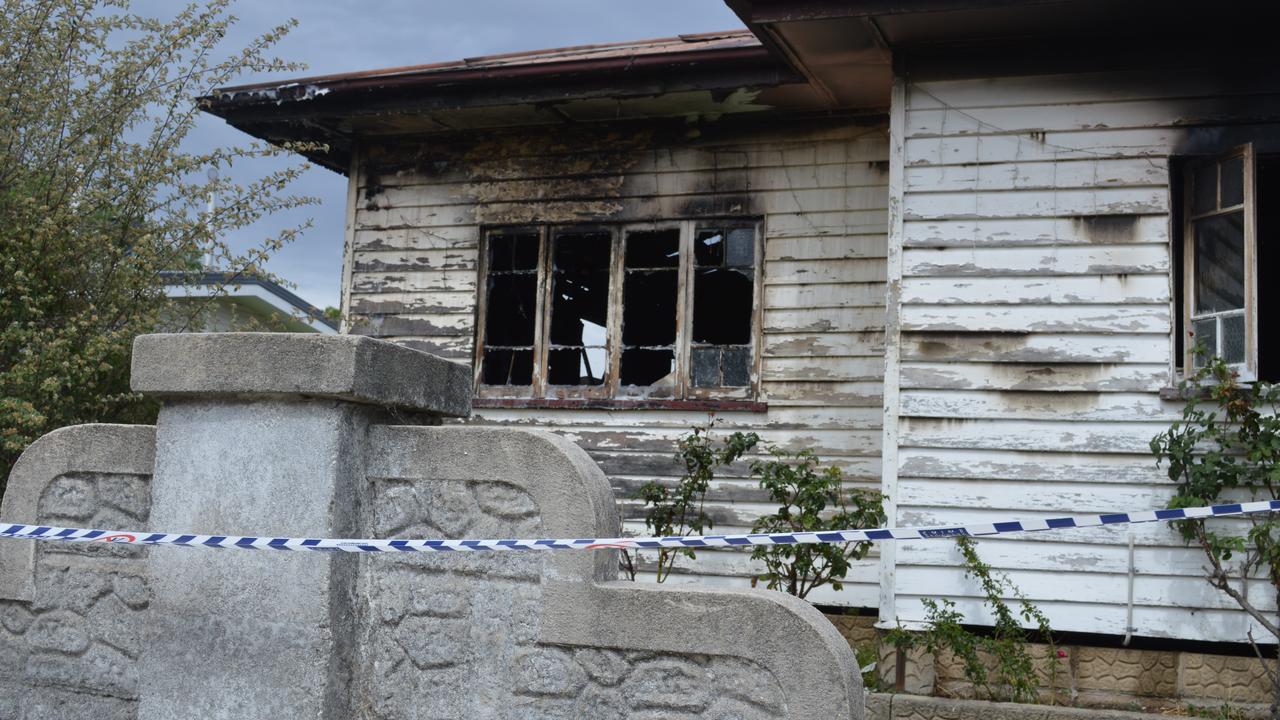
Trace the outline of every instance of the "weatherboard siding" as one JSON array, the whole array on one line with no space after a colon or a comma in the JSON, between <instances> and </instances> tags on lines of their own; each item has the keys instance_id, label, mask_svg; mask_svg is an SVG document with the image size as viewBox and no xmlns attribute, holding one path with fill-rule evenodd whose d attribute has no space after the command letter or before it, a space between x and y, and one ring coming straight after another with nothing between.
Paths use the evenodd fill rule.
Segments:
<instances>
[{"instance_id":1,"label":"weatherboard siding","mask_svg":"<svg viewBox=\"0 0 1280 720\"><path fill-rule=\"evenodd\" d=\"M495 132L447 141L364 145L354 200L348 310L352 331L398 341L468 364L473 363L480 231L486 224L620 222L727 216L763 218L763 325L759 399L768 412L718 412L717 432L756 431L767 441L795 450L809 447L865 487L879 486L882 409L888 146L884 123L854 120L767 122L726 118L718 122L687 126L683 120L612 126L573 125L550 130ZM592 454L615 486L628 531L643 532L642 509L629 495L651 479L673 482L681 473L673 461L676 439L711 417L703 410L477 408L473 422L548 428L573 440ZM742 466L714 482L707 504L717 532L745 531L773 506ZM682 559L669 582L744 586L757 567L742 551L707 551L693 563ZM843 592L816 592L810 599L826 604L875 607L878 590L875 558L856 565Z\"/></svg>"},{"instance_id":2,"label":"weatherboard siding","mask_svg":"<svg viewBox=\"0 0 1280 720\"><path fill-rule=\"evenodd\" d=\"M1161 401L1158 391L1171 383L1172 330L1169 156L1210 149L1225 122L1273 123L1280 118L1280 95L1247 79L1225 88L1221 76L1135 72L906 82L902 140L904 148L900 238L902 275L896 316L901 332L896 404L897 460L884 479L895 500L898 524L915 525L1164 508L1174 489L1150 456L1149 441L1179 415L1182 403ZM1128 540L1134 538L1133 624L1136 635L1242 642L1250 625L1230 601L1200 578L1203 560L1165 524L1151 524L990 538L979 541L981 557L1008 574L1060 630L1124 634L1130 569ZM970 619L985 618L976 581L965 577L953 543L902 542L885 580L892 586L891 613L905 623L924 619L921 598L952 597ZM1276 607L1264 581L1247 588L1261 607ZM1244 138L1249 128L1229 131Z\"/></svg>"}]
</instances>

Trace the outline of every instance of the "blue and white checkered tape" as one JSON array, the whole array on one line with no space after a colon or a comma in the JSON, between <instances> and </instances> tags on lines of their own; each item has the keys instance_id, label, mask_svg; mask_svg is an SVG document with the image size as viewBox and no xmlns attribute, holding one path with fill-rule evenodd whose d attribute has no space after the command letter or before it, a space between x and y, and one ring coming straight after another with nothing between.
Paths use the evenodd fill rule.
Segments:
<instances>
[{"instance_id":1,"label":"blue and white checkered tape","mask_svg":"<svg viewBox=\"0 0 1280 720\"><path fill-rule=\"evenodd\" d=\"M1252 514L1280 511L1280 499L1199 507L943 526L838 530L814 532L737 534L692 536L553 539L342 539L188 534L138 531L118 531L0 523L0 537L67 542L108 542L144 545L171 545L191 547L359 552L412 552L633 549L724 547L927 539L963 536L981 536L1134 523L1142 523Z\"/></svg>"}]
</instances>

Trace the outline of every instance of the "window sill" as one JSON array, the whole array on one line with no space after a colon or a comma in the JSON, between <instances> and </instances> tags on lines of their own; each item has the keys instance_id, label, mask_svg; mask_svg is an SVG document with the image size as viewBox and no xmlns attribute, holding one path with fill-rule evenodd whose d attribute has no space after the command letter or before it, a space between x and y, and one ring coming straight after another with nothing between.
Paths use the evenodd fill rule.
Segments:
<instances>
[{"instance_id":1,"label":"window sill","mask_svg":"<svg viewBox=\"0 0 1280 720\"><path fill-rule=\"evenodd\" d=\"M1171 401L1187 401L1192 399L1205 400L1212 399L1212 385L1206 382L1195 391L1178 387L1164 387L1159 390L1160 400ZM1240 381L1239 386L1246 389L1251 388L1255 383L1251 381Z\"/></svg>"},{"instance_id":2,"label":"window sill","mask_svg":"<svg viewBox=\"0 0 1280 720\"><path fill-rule=\"evenodd\" d=\"M1172 386L1174 387L1164 387L1159 390L1159 396L1161 400L1168 401L1184 401L1192 399L1193 392L1180 387ZM1193 393L1200 399L1209 399L1209 388L1201 387L1198 392Z\"/></svg>"},{"instance_id":3,"label":"window sill","mask_svg":"<svg viewBox=\"0 0 1280 720\"><path fill-rule=\"evenodd\" d=\"M701 399L681 400L674 399L608 398L473 398L473 407L479 409L567 409L628 410L673 410L694 411L764 413L768 411L768 403L748 400L705 400Z\"/></svg>"}]
</instances>

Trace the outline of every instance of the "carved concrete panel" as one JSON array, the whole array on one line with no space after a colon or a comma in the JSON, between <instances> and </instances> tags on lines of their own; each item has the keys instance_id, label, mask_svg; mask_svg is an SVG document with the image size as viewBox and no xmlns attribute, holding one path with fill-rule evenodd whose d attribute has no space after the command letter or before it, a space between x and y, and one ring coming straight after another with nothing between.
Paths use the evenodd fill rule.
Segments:
<instances>
[{"instance_id":1,"label":"carved concrete panel","mask_svg":"<svg viewBox=\"0 0 1280 720\"><path fill-rule=\"evenodd\" d=\"M74 544L37 544L7 540L0 549L0 687L0 719L71 718L123 719L136 717L143 630L148 620L152 591L144 568L148 548L104 543ZM0 515L7 520L79 527L146 527L150 510L150 469L155 435L150 427L98 425L66 428L40 439L14 468Z\"/></svg>"}]
</instances>

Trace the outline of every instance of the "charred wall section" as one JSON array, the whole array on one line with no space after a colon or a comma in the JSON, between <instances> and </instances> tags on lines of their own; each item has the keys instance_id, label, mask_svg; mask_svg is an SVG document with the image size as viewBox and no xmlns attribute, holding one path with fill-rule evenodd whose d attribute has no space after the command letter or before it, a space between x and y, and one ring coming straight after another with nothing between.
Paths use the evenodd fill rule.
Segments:
<instances>
[{"instance_id":1,"label":"charred wall section","mask_svg":"<svg viewBox=\"0 0 1280 720\"><path fill-rule=\"evenodd\" d=\"M878 485L880 466L888 143L884 118L806 118L759 113L748 116L565 126L365 144L357 179L347 293L353 331L409 344L470 365L474 361L480 235L484 226L634 222L708 218L755 218L764 236L755 270L761 275L759 389L755 411L717 412L718 428L754 430L771 442L795 449L810 447L845 470L852 482ZM641 512L628 497L648 479L674 482L680 472L672 460L676 438L710 418L707 409L478 408L474 422L550 426L585 447L610 477L631 529L642 529ZM771 505L743 470L716 483L709 499L717 530L745 529ZM753 566L745 553L706 553L677 572L698 574L709 584L744 585ZM878 603L874 557L852 570L846 590L816 598L816 602L870 607ZM721 378L739 370L719 357ZM657 337L635 342L646 347L667 341Z\"/></svg>"}]
</instances>

